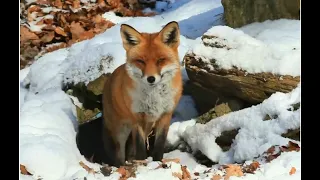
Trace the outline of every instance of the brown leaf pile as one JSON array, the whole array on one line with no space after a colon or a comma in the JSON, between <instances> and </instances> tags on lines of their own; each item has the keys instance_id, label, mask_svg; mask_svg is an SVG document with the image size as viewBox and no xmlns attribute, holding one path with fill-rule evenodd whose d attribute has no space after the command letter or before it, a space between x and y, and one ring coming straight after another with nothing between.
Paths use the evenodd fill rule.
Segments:
<instances>
[{"instance_id":1,"label":"brown leaf pile","mask_svg":"<svg viewBox=\"0 0 320 180\"><path fill-rule=\"evenodd\" d=\"M222 170L224 169L226 173L222 176L218 174L212 175L214 176L210 179L213 180L221 180L219 179L227 180L232 176L238 176L236 177L244 176L245 173L253 173L260 167L260 163L256 161L254 161L249 165L242 164L238 165L234 164L223 165L218 169ZM301 150L300 149L299 145L291 141L289 141L288 145L284 146L273 146L268 149L262 156L268 162L272 161L272 160L277 158L282 152L297 151L297 152ZM293 167L292 167L289 173L291 175L295 173L297 168ZM195 176L199 176L199 173L195 172L197 173L194 173ZM208 172L203 172L206 173Z\"/></svg>"},{"instance_id":2,"label":"brown leaf pile","mask_svg":"<svg viewBox=\"0 0 320 180\"><path fill-rule=\"evenodd\" d=\"M79 0L38 0L28 5L24 0L21 4L21 12L20 17L21 21L20 26L20 70L33 62L34 58L41 52L44 53L54 51L61 48L68 47L77 42L89 39L111 27L115 24L103 18L102 14L108 11L112 11L121 16L153 16L153 13L144 14L141 9L145 8L136 0L98 0L95 2L88 1L87 3L83 3ZM36 29L33 27L39 27Z\"/></svg>"},{"instance_id":3,"label":"brown leaf pile","mask_svg":"<svg viewBox=\"0 0 320 180\"><path fill-rule=\"evenodd\" d=\"M299 152L300 150L300 149L299 145L291 141L290 140L287 146L273 146L268 149L264 154L265 158L266 158L267 162L269 162L275 159L279 156L280 156L282 152L296 151Z\"/></svg>"}]
</instances>

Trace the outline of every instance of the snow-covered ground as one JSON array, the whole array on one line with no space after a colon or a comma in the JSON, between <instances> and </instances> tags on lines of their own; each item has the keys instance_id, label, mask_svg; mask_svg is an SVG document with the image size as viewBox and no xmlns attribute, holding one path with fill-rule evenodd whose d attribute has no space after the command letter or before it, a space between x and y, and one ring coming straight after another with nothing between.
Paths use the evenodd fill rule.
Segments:
<instances>
[{"instance_id":1,"label":"snow-covered ground","mask_svg":"<svg viewBox=\"0 0 320 180\"><path fill-rule=\"evenodd\" d=\"M217 58L221 66L227 68L233 65L240 67L250 72L258 72L265 71L284 74L300 75L300 21L294 20L285 20L269 21L262 23L255 23L236 30L223 26L211 27L220 23L218 14L222 13L223 9L219 0L176 0L169 8L160 3L156 7L167 10L163 13L154 17L120 18L107 13L103 16L118 24L92 39L76 43L71 48L60 49L42 56L30 67L20 71L20 161L33 176L20 175L20 179L36 179L40 177L45 180L62 180L81 179L85 177L89 180L98 179L118 179L121 175L115 172L111 176L105 177L100 173L90 174L78 163L81 161L98 172L101 165L88 162L79 152L75 140L77 129L76 110L70 98L62 89L64 83L71 82L83 82L87 83L104 73L111 72L121 64L125 62L125 52L122 47L119 30L120 23L126 23L134 27L139 31L150 32L158 31L167 23L173 20L178 21L181 29L181 44L179 51L181 62L185 53L191 50L209 58L213 57ZM194 119L197 115L192 99L188 96L183 97L175 113L168 134L168 143L176 144L183 140L187 142L193 150L200 150L209 158L221 164L252 160L273 145L285 145L290 140L279 136L287 130L300 127L300 108L296 111L288 111L291 105L300 101L301 93L301 85L289 93L275 93L261 104L220 117L205 125L196 124ZM246 174L242 177L233 177L229 180L241 179L256 180L271 180L301 179L301 152L287 152L281 154L278 158L268 163L262 164L255 174ZM194 172L200 172L198 179L209 179L216 173L222 173L216 166L208 167L198 164L191 154L177 150L165 154L165 158L180 158L181 165L187 165L192 177L195 177ZM150 161L146 167L142 166L138 168L135 179L179 179L172 176L173 172L181 172L180 165L176 163L168 163L172 166L167 169L162 168L156 169L159 163ZM227 53L222 50L208 51L201 46L200 37L203 33L212 34L225 38L227 43L234 49ZM220 147L214 142L223 130L228 130L240 127L239 133L236 137L230 150L226 152L222 152ZM267 121L262 121L266 114L277 118ZM291 167L296 167L296 174L288 175ZM210 174L202 173L212 167ZM188 79L184 70L184 80ZM29 88L24 87L29 83Z\"/></svg>"}]
</instances>

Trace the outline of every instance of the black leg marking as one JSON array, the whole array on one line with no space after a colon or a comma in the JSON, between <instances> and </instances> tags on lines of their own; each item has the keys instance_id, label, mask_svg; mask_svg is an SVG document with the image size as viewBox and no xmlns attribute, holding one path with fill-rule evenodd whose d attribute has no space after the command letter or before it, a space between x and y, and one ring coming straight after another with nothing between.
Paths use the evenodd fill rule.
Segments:
<instances>
[{"instance_id":1,"label":"black leg marking","mask_svg":"<svg viewBox=\"0 0 320 180\"><path fill-rule=\"evenodd\" d=\"M142 135L140 135L142 134L138 132L137 134L136 132L136 160L143 160L147 158L146 144Z\"/></svg>"},{"instance_id":2,"label":"black leg marking","mask_svg":"<svg viewBox=\"0 0 320 180\"><path fill-rule=\"evenodd\" d=\"M153 161L161 161L163 157L164 151L164 146L166 141L167 131L163 130L160 130L160 132L156 132L156 136L154 145L153 149L152 154Z\"/></svg>"}]
</instances>

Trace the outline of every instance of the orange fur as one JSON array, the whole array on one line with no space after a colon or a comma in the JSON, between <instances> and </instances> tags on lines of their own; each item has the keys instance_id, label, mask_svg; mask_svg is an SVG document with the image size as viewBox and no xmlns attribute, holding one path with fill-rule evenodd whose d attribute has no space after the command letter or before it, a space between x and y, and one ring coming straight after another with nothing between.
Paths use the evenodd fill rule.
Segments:
<instances>
[{"instance_id":1,"label":"orange fur","mask_svg":"<svg viewBox=\"0 0 320 180\"><path fill-rule=\"evenodd\" d=\"M104 147L107 155L111 161L105 163L117 166L123 165L127 158L125 154L126 148L126 143L130 133L132 137L132 150L135 155L134 159L142 159L146 158L145 149L145 141L153 126L156 132L155 150L152 154L153 160L161 160L163 155L164 141L165 141L173 112L180 99L182 92L182 78L180 69L178 53L179 39L179 28L177 22L169 22L160 32L154 33L141 33L128 25L121 25L121 35L123 42L123 46L126 51L127 61L115 70L105 83L103 94L103 111L104 125L103 129L104 135ZM164 92L163 98L169 99L163 102L157 93L159 90L159 93ZM147 80L151 75L155 78L154 84ZM156 107L152 107L155 103Z\"/></svg>"}]
</instances>

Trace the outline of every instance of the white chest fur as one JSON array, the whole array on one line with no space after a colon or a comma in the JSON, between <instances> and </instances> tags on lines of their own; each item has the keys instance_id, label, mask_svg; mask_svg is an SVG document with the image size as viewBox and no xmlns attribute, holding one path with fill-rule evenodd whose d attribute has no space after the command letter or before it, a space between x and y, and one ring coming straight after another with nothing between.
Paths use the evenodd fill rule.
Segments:
<instances>
[{"instance_id":1,"label":"white chest fur","mask_svg":"<svg viewBox=\"0 0 320 180\"><path fill-rule=\"evenodd\" d=\"M137 86L133 91L132 89L130 93L132 100L132 110L137 113L144 113L150 117L149 121L154 121L158 119L163 113L172 111L174 107L174 95L175 97L177 91L172 88L171 81L164 83L160 83L153 87L147 86L149 85L140 84L140 86Z\"/></svg>"}]
</instances>

